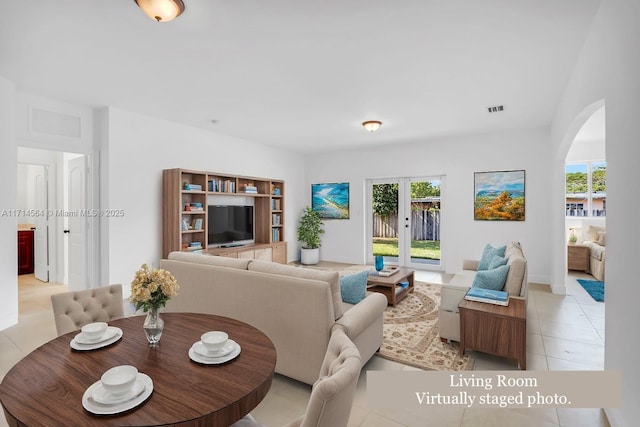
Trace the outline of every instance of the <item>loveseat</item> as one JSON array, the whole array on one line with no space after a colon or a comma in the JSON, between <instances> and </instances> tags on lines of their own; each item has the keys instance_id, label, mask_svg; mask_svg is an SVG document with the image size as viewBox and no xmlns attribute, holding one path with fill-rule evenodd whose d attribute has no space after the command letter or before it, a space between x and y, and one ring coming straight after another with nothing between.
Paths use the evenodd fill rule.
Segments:
<instances>
[{"instance_id":1,"label":"loveseat","mask_svg":"<svg viewBox=\"0 0 640 427\"><path fill-rule=\"evenodd\" d=\"M263 331L273 342L277 351L276 373L313 385L317 379L332 331L337 328L342 329L358 348L364 365L382 345L383 331L383 313L388 303L382 294L372 293L354 305L342 302L338 273L284 265L270 262L228 258L183 252L171 252L166 259L161 260L160 267L169 271L175 276L180 286L179 294L168 302L165 310L171 312L191 312L215 314L241 320Z\"/></svg>"},{"instance_id":2,"label":"loveseat","mask_svg":"<svg viewBox=\"0 0 640 427\"><path fill-rule=\"evenodd\" d=\"M439 312L439 333L442 340L460 341L460 319L458 305L474 282L478 273L478 268L482 260L463 260L463 270L456 273L450 282L441 286L441 306ZM504 252L508 269L502 290L508 292L510 297L526 298L528 289L527 270L527 261L523 253L521 246L517 241L506 245Z\"/></svg>"}]
</instances>

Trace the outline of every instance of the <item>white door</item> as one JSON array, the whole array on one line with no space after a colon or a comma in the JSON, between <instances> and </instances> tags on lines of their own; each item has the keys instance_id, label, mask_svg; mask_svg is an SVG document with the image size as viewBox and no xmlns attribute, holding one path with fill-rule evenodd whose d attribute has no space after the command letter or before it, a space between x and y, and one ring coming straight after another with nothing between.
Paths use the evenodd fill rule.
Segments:
<instances>
[{"instance_id":1,"label":"white door","mask_svg":"<svg viewBox=\"0 0 640 427\"><path fill-rule=\"evenodd\" d=\"M35 176L35 195L36 211L41 214L35 216L33 222L35 227L34 234L34 274L37 279L45 282L49 282L49 265L48 242L49 223L48 212L48 166L40 166Z\"/></svg>"},{"instance_id":2,"label":"white door","mask_svg":"<svg viewBox=\"0 0 640 427\"><path fill-rule=\"evenodd\" d=\"M87 215L87 195L86 191L87 173L86 156L82 156L70 160L68 166L68 226L65 232L68 237L68 273L69 275L68 286L70 290L83 290L89 287L87 271L87 230L88 226Z\"/></svg>"}]
</instances>

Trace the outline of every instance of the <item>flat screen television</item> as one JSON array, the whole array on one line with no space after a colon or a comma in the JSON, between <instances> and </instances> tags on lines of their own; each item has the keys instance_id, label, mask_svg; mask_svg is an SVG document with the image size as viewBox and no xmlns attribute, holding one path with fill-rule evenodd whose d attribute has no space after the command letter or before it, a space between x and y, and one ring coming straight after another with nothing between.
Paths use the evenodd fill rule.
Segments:
<instances>
[{"instance_id":1,"label":"flat screen television","mask_svg":"<svg viewBox=\"0 0 640 427\"><path fill-rule=\"evenodd\" d=\"M208 205L208 245L221 246L250 244L254 242L254 206L221 205Z\"/></svg>"}]
</instances>

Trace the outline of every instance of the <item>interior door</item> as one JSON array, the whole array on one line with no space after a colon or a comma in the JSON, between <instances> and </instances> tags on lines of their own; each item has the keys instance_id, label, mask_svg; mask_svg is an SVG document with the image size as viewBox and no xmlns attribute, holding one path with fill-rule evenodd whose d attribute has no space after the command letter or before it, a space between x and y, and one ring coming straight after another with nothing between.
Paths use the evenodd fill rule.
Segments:
<instances>
[{"instance_id":1,"label":"interior door","mask_svg":"<svg viewBox=\"0 0 640 427\"><path fill-rule=\"evenodd\" d=\"M68 161L68 225L65 231L68 237L68 286L70 290L82 290L88 288L88 283L87 264L88 260L87 253L88 220L87 209L87 193L86 189L87 177L87 156L81 156Z\"/></svg>"},{"instance_id":2,"label":"interior door","mask_svg":"<svg viewBox=\"0 0 640 427\"><path fill-rule=\"evenodd\" d=\"M35 227L34 234L34 274L35 278L44 282L49 282L49 263L48 240L49 227L48 202L48 175L49 167L44 165L39 167L35 175L35 194L36 212L42 213L34 217L33 222Z\"/></svg>"}]
</instances>

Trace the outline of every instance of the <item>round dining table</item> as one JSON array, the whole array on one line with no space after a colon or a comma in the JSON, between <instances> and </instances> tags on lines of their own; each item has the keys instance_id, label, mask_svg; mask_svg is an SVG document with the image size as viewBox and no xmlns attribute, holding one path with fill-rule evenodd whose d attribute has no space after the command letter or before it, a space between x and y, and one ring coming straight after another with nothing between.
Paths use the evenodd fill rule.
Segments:
<instances>
[{"instance_id":1,"label":"round dining table","mask_svg":"<svg viewBox=\"0 0 640 427\"><path fill-rule=\"evenodd\" d=\"M78 331L59 336L33 351L15 365L6 375L0 385L0 400L10 426L149 426L154 425L227 427L247 414L260 403L270 389L276 363L276 350L270 339L257 328L237 320L216 315L188 313L161 313L165 322L163 334L157 347L150 347L143 330L144 315L110 321L108 325L122 329L122 337L111 345L92 350L74 350L70 345ZM125 364L135 365L140 373L147 375L153 381L153 389L149 397L139 405L122 413L97 415L83 408L83 395L88 388L98 381L103 373L111 367ZM211 330L225 331L240 347L240 354L231 360L218 364L194 362L188 353L203 333Z\"/></svg>"}]
</instances>

